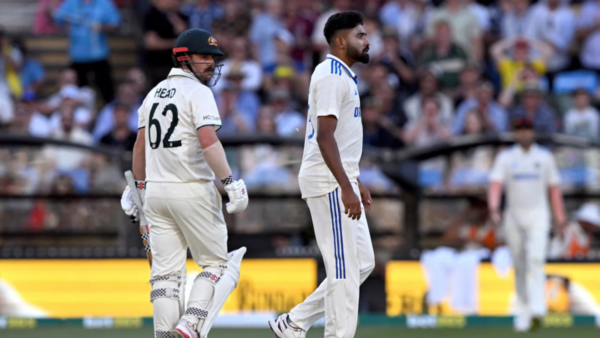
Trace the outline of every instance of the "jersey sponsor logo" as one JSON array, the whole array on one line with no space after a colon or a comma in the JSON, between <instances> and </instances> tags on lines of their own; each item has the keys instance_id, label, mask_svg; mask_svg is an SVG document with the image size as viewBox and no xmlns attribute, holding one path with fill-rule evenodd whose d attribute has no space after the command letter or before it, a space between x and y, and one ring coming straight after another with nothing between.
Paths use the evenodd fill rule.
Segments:
<instances>
[{"instance_id":1,"label":"jersey sponsor logo","mask_svg":"<svg viewBox=\"0 0 600 338\"><path fill-rule=\"evenodd\" d=\"M158 88L155 93L154 97L165 98L173 98L176 93L176 89L174 88L170 89L162 88Z\"/></svg>"},{"instance_id":2,"label":"jersey sponsor logo","mask_svg":"<svg viewBox=\"0 0 600 338\"><path fill-rule=\"evenodd\" d=\"M312 129L312 131L310 135L308 137L309 140L313 138L315 133L315 129L314 126L312 122L312 116L309 115L309 119L308 123L309 123Z\"/></svg>"},{"instance_id":3,"label":"jersey sponsor logo","mask_svg":"<svg viewBox=\"0 0 600 338\"><path fill-rule=\"evenodd\" d=\"M218 46L217 44L217 40L212 36L211 35L208 39L208 44L214 46Z\"/></svg>"},{"instance_id":4,"label":"jersey sponsor logo","mask_svg":"<svg viewBox=\"0 0 600 338\"><path fill-rule=\"evenodd\" d=\"M221 120L220 117L211 115L204 115L203 118L203 120L207 121L205 120L219 121Z\"/></svg>"},{"instance_id":5,"label":"jersey sponsor logo","mask_svg":"<svg viewBox=\"0 0 600 338\"><path fill-rule=\"evenodd\" d=\"M361 117L361 108L359 107L355 107L354 115L355 119L357 117Z\"/></svg>"},{"instance_id":6,"label":"jersey sponsor logo","mask_svg":"<svg viewBox=\"0 0 600 338\"><path fill-rule=\"evenodd\" d=\"M519 174L513 174L513 179L518 180L536 180L540 178L540 175L536 173L523 173Z\"/></svg>"}]
</instances>

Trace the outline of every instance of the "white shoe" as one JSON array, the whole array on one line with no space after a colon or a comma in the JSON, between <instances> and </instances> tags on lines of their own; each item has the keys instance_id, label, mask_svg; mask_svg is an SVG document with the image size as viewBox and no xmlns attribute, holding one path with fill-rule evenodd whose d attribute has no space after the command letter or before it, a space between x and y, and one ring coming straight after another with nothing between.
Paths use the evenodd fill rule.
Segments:
<instances>
[{"instance_id":1,"label":"white shoe","mask_svg":"<svg viewBox=\"0 0 600 338\"><path fill-rule=\"evenodd\" d=\"M289 319L289 314L286 313L280 316L276 319L269 320L269 325L271 329L275 334L279 338L306 338L306 331L300 328L291 325Z\"/></svg>"},{"instance_id":2,"label":"white shoe","mask_svg":"<svg viewBox=\"0 0 600 338\"><path fill-rule=\"evenodd\" d=\"M171 337L172 338L197 338L199 337L197 332L189 325L187 321L181 319L175 329L170 331Z\"/></svg>"}]
</instances>

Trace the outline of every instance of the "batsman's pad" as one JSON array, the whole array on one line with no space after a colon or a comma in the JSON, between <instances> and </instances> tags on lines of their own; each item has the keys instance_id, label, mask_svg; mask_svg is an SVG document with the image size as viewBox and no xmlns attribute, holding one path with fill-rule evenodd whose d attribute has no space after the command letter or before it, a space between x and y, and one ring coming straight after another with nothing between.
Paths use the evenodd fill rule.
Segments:
<instances>
[{"instance_id":1,"label":"batsman's pad","mask_svg":"<svg viewBox=\"0 0 600 338\"><path fill-rule=\"evenodd\" d=\"M164 338L177 324L183 313L185 301L185 286L186 270L184 269L178 273L179 274L153 277L150 281L152 285L152 290L150 295L150 299L153 304L153 311L155 335L156 338Z\"/></svg>"},{"instance_id":2,"label":"batsman's pad","mask_svg":"<svg viewBox=\"0 0 600 338\"><path fill-rule=\"evenodd\" d=\"M209 332L215 320L227 299L231 293L237 286L240 276L240 270L241 262L246 251L246 247L241 247L240 249L233 251L228 254L229 258L228 265L223 274L215 285L214 294L209 304L207 316L204 321L199 324L199 328L197 330L201 338L207 338Z\"/></svg>"},{"instance_id":3,"label":"batsman's pad","mask_svg":"<svg viewBox=\"0 0 600 338\"><path fill-rule=\"evenodd\" d=\"M209 305L214 296L216 288L221 279L221 277L227 268L226 266L208 266L196 277L192 286L190 293L186 311L182 319L186 320L189 325L198 332L198 328L208 316L209 312Z\"/></svg>"}]
</instances>

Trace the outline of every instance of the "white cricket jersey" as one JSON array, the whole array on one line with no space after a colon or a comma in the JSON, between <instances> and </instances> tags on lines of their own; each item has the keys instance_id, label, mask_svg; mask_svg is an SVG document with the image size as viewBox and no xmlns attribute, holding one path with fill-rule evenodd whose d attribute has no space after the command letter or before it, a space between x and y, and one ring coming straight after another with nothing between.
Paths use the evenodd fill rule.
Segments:
<instances>
[{"instance_id":1,"label":"white cricket jersey","mask_svg":"<svg viewBox=\"0 0 600 338\"><path fill-rule=\"evenodd\" d=\"M527 153L521 146L516 145L502 151L496 158L490 177L491 182L498 182L503 184L506 196L506 206L505 217L510 217L512 221L525 226L533 226L539 222L550 222L549 193L549 186L560 185L560 178L553 155L546 149L534 144Z\"/></svg>"},{"instance_id":2,"label":"white cricket jersey","mask_svg":"<svg viewBox=\"0 0 600 338\"><path fill-rule=\"evenodd\" d=\"M336 117L338 121L334 136L339 150L341 161L347 175L351 182L355 182L359 175L359 162L362 154L363 136L360 102L357 87L357 77L351 69L339 59L332 55L327 55L327 59L317 66L311 78L308 102L308 110L306 134L303 157L299 175L299 183L303 198L322 196L338 188L338 183L324 161L317 142L318 125L317 121L318 117L331 115Z\"/></svg>"},{"instance_id":3,"label":"white cricket jersey","mask_svg":"<svg viewBox=\"0 0 600 338\"><path fill-rule=\"evenodd\" d=\"M173 68L166 79L161 82L149 92L138 112L139 117L138 128L145 128L146 182L166 182L177 183L194 182L202 180L214 180L214 174L203 157L202 150L197 135L197 130L204 126L213 126L218 130L221 125L221 121L212 91L200 82L194 75L179 68Z\"/></svg>"}]
</instances>

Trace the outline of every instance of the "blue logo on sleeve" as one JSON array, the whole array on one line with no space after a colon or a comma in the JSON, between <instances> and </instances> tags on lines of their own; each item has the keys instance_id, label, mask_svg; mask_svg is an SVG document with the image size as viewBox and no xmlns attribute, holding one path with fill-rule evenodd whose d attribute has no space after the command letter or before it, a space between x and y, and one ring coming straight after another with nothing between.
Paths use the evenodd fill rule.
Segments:
<instances>
[{"instance_id":1,"label":"blue logo on sleeve","mask_svg":"<svg viewBox=\"0 0 600 338\"><path fill-rule=\"evenodd\" d=\"M361 109L360 107L356 107L354 112L354 116L355 118L357 117L361 117Z\"/></svg>"}]
</instances>

